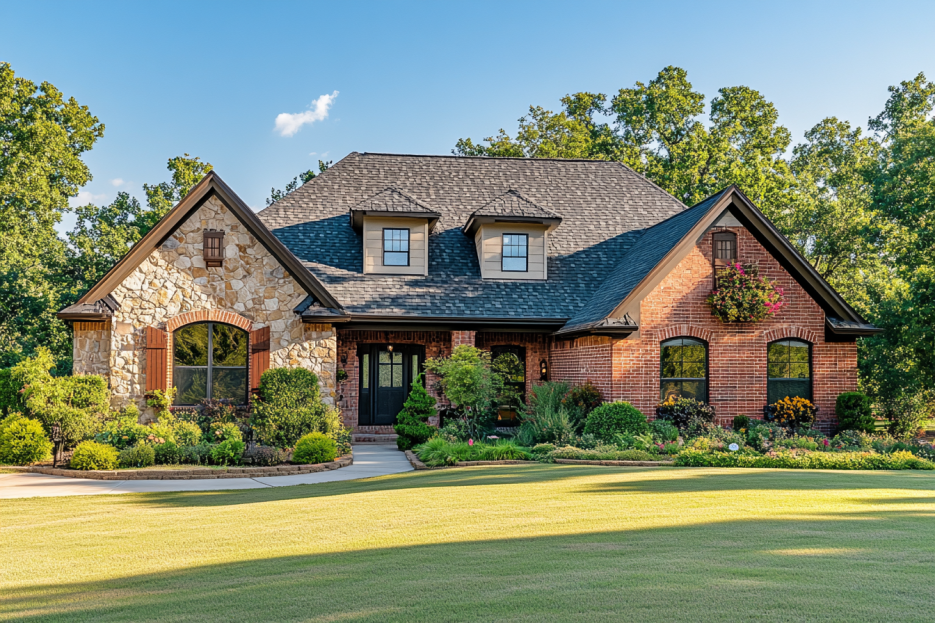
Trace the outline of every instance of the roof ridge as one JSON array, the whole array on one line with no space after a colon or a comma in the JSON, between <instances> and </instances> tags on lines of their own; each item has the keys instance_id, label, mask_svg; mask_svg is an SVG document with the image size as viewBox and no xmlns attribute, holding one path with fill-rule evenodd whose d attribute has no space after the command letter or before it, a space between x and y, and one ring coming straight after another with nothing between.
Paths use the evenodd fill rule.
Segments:
<instances>
[{"instance_id":1,"label":"roof ridge","mask_svg":"<svg viewBox=\"0 0 935 623\"><path fill-rule=\"evenodd\" d=\"M410 158L441 158L465 160L480 160L495 161L502 160L517 161L540 162L575 162L601 164L617 164L617 161L580 158L546 158L483 156L464 156L447 154L407 154L383 152L360 152L359 155L364 156L388 156Z\"/></svg>"}]
</instances>

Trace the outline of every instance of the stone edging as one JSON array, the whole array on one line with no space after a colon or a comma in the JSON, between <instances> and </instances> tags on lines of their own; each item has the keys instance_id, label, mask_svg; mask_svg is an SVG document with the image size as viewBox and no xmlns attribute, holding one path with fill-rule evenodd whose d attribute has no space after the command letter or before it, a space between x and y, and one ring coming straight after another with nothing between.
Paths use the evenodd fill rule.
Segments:
<instances>
[{"instance_id":1,"label":"stone edging","mask_svg":"<svg viewBox=\"0 0 935 623\"><path fill-rule=\"evenodd\" d=\"M430 467L426 465L410 450L406 450L405 455L415 470L428 470L449 469L455 467L484 466L517 465L528 465L536 463L534 460L510 460L488 461L466 461L458 462L452 466L448 466Z\"/></svg>"},{"instance_id":2,"label":"stone edging","mask_svg":"<svg viewBox=\"0 0 935 623\"><path fill-rule=\"evenodd\" d=\"M338 458L334 461L318 464L295 465L264 467L236 467L216 469L194 467L190 469L168 470L75 470L49 467L33 466L16 469L19 471L83 479L104 480L188 480L285 476L327 471L349 466L353 463L353 453Z\"/></svg>"},{"instance_id":3,"label":"stone edging","mask_svg":"<svg viewBox=\"0 0 935 623\"><path fill-rule=\"evenodd\" d=\"M672 461L640 461L618 460L587 460L565 459L555 459L554 462L558 464L590 465L607 466L639 466L650 467L669 466L675 463Z\"/></svg>"}]
</instances>

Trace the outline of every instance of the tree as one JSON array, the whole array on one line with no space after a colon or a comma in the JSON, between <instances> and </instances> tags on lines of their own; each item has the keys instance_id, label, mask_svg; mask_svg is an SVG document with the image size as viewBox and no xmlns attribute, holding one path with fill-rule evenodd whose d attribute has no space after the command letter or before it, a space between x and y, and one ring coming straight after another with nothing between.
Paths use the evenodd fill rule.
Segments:
<instances>
[{"instance_id":1,"label":"tree","mask_svg":"<svg viewBox=\"0 0 935 623\"><path fill-rule=\"evenodd\" d=\"M213 167L210 163L202 163L198 157L191 158L187 153L182 156L169 159L167 166L168 170L172 172L171 181L153 185L143 184L147 200L147 211L141 214L138 220L139 231L141 236L146 234L171 208L184 198L188 193Z\"/></svg>"},{"instance_id":2,"label":"tree","mask_svg":"<svg viewBox=\"0 0 935 623\"><path fill-rule=\"evenodd\" d=\"M274 187L271 190L271 196L266 199L266 205L269 206L278 201L315 177L317 175L311 170L307 170L297 176L285 186L284 190L279 190ZM319 159L319 172L322 173L328 169L331 165L332 161L325 162ZM301 178L301 184L298 182Z\"/></svg>"},{"instance_id":3,"label":"tree","mask_svg":"<svg viewBox=\"0 0 935 623\"><path fill-rule=\"evenodd\" d=\"M74 229L67 234L69 242L70 268L69 273L74 279L76 294L86 291L105 275L108 270L128 252L131 246L142 237L141 231L144 221L148 226L148 216L138 200L125 192L120 192L115 200L107 206L98 207L92 204L76 208L77 219Z\"/></svg>"},{"instance_id":4,"label":"tree","mask_svg":"<svg viewBox=\"0 0 935 623\"><path fill-rule=\"evenodd\" d=\"M407 450L428 440L435 433L436 429L426 423L429 418L436 415L436 400L426 390L422 382L422 374L412 384L412 389L397 418L397 423L394 427L397 437L397 445L400 450Z\"/></svg>"},{"instance_id":5,"label":"tree","mask_svg":"<svg viewBox=\"0 0 935 623\"><path fill-rule=\"evenodd\" d=\"M461 409L468 423L469 432L472 437L479 437L482 429L489 421L504 384L504 378L492 368L490 353L471 346L463 345L454 348L449 358L430 358L425 363L425 369L440 376L439 386L449 401Z\"/></svg>"}]
</instances>

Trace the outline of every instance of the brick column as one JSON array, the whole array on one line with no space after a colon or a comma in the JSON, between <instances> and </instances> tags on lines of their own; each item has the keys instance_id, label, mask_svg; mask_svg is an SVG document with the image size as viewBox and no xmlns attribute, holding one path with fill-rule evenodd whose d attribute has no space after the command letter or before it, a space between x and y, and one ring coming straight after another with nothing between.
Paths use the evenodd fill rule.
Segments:
<instances>
[{"instance_id":1,"label":"brick column","mask_svg":"<svg viewBox=\"0 0 935 623\"><path fill-rule=\"evenodd\" d=\"M475 346L476 331L451 331L452 349L461 345Z\"/></svg>"}]
</instances>

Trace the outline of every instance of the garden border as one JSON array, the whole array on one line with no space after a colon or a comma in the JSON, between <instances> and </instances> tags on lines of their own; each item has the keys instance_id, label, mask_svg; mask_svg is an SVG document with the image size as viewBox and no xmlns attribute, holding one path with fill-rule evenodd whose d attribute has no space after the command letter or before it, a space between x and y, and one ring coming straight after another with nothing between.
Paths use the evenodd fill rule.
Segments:
<instances>
[{"instance_id":1,"label":"garden border","mask_svg":"<svg viewBox=\"0 0 935 623\"><path fill-rule=\"evenodd\" d=\"M353 464L353 452L340 457L333 461L319 464L288 465L265 467L235 467L216 469L195 466L190 469L168 470L77 470L39 466L15 467L5 467L3 468L30 473L36 473L82 479L103 480L190 480L236 478L248 478L285 476L327 471L349 466Z\"/></svg>"},{"instance_id":2,"label":"garden border","mask_svg":"<svg viewBox=\"0 0 935 623\"><path fill-rule=\"evenodd\" d=\"M554 459L554 463L561 464L588 465L605 466L620 466L643 467L657 467L670 466L674 465L674 461L643 461L621 460L592 460L570 459Z\"/></svg>"},{"instance_id":3,"label":"garden border","mask_svg":"<svg viewBox=\"0 0 935 623\"><path fill-rule=\"evenodd\" d=\"M430 467L426 465L410 450L406 450L405 455L415 470L429 470L448 469L456 467L485 466L520 465L536 464L536 460L507 460L485 461L464 461L458 462L454 465L446 466Z\"/></svg>"}]
</instances>

